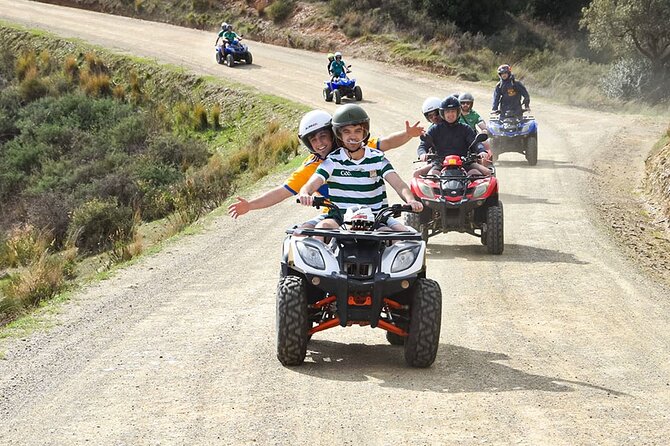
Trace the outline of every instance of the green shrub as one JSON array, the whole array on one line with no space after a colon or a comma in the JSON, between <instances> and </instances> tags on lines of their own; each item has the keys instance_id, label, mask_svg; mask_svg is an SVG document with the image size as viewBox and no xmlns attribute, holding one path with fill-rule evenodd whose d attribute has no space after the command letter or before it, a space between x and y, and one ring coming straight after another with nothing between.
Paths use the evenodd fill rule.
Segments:
<instances>
[{"instance_id":1,"label":"green shrub","mask_svg":"<svg viewBox=\"0 0 670 446\"><path fill-rule=\"evenodd\" d=\"M103 200L94 198L76 209L73 213L68 232L70 238L80 250L86 253L97 253L110 248L115 240L129 240L133 234L134 225L132 208L117 205L116 199L109 199Z\"/></svg>"},{"instance_id":2,"label":"green shrub","mask_svg":"<svg viewBox=\"0 0 670 446\"><path fill-rule=\"evenodd\" d=\"M276 23L280 23L286 20L292 13L295 7L295 0L275 0L269 7L265 8L265 11L270 18Z\"/></svg>"}]
</instances>

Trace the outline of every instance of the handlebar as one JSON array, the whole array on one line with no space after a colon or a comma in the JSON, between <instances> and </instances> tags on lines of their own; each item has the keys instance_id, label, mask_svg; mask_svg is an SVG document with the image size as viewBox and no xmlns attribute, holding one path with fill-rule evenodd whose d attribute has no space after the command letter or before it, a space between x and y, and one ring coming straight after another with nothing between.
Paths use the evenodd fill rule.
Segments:
<instances>
[{"instance_id":1,"label":"handlebar","mask_svg":"<svg viewBox=\"0 0 670 446\"><path fill-rule=\"evenodd\" d=\"M403 204L394 204L378 211L373 225L373 230L381 226L381 222L389 216L396 218L400 216L402 212L406 212L417 213L412 210L411 205ZM318 209L322 206L329 208L329 209L337 211L342 218L345 211L333 203L328 198L321 196L313 196L312 206ZM296 203L300 203L300 199L296 199Z\"/></svg>"}]
</instances>

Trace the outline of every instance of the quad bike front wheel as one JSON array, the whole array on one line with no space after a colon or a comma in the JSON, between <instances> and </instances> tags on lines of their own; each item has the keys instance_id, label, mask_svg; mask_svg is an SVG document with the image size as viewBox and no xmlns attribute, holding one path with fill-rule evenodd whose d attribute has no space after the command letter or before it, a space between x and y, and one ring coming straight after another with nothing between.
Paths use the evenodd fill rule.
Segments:
<instances>
[{"instance_id":1,"label":"quad bike front wheel","mask_svg":"<svg viewBox=\"0 0 670 446\"><path fill-rule=\"evenodd\" d=\"M526 143L526 149L525 156L529 165L534 167L537 163L538 159L538 144L536 135L532 135L527 138Z\"/></svg>"},{"instance_id":2,"label":"quad bike front wheel","mask_svg":"<svg viewBox=\"0 0 670 446\"><path fill-rule=\"evenodd\" d=\"M363 97L363 95L361 87L357 85L357 86L354 87L354 96L356 101L362 101Z\"/></svg>"},{"instance_id":3,"label":"quad bike front wheel","mask_svg":"<svg viewBox=\"0 0 670 446\"><path fill-rule=\"evenodd\" d=\"M342 96L342 95L339 89L336 89L333 93L335 103L337 104L341 104Z\"/></svg>"},{"instance_id":4,"label":"quad bike front wheel","mask_svg":"<svg viewBox=\"0 0 670 446\"><path fill-rule=\"evenodd\" d=\"M490 206L486 211L486 229L482 234L482 243L486 246L488 254L501 255L504 249L504 226L502 202L498 201L498 205Z\"/></svg>"},{"instance_id":5,"label":"quad bike front wheel","mask_svg":"<svg viewBox=\"0 0 670 446\"><path fill-rule=\"evenodd\" d=\"M423 240L428 242L428 228L426 224L421 224L421 217L422 213L405 213L405 224L411 227L415 230L420 233Z\"/></svg>"},{"instance_id":6,"label":"quad bike front wheel","mask_svg":"<svg viewBox=\"0 0 670 446\"><path fill-rule=\"evenodd\" d=\"M441 321L442 294L439 285L436 281L425 278L419 278L414 285L410 311L409 336L405 339L404 350L405 361L409 366L425 368L430 366L435 361L439 344Z\"/></svg>"},{"instance_id":7,"label":"quad bike front wheel","mask_svg":"<svg viewBox=\"0 0 670 446\"><path fill-rule=\"evenodd\" d=\"M217 51L216 54L216 62L219 64L223 64L224 62L224 60L220 52Z\"/></svg>"},{"instance_id":8,"label":"quad bike front wheel","mask_svg":"<svg viewBox=\"0 0 670 446\"><path fill-rule=\"evenodd\" d=\"M309 339L309 322L306 286L303 278L294 276L287 276L280 279L277 289L276 313L277 335L277 357L284 366L294 366L302 364L305 358L307 346Z\"/></svg>"},{"instance_id":9,"label":"quad bike front wheel","mask_svg":"<svg viewBox=\"0 0 670 446\"><path fill-rule=\"evenodd\" d=\"M234 56L231 54L228 54L226 57L226 65L231 68L235 65Z\"/></svg>"},{"instance_id":10,"label":"quad bike front wheel","mask_svg":"<svg viewBox=\"0 0 670 446\"><path fill-rule=\"evenodd\" d=\"M325 101L328 102L332 102L333 98L333 94L331 90L327 87L326 86L323 90L323 96Z\"/></svg>"},{"instance_id":11,"label":"quad bike front wheel","mask_svg":"<svg viewBox=\"0 0 670 446\"><path fill-rule=\"evenodd\" d=\"M253 57L251 53L249 52L246 53L245 62L246 64L251 65L253 61Z\"/></svg>"}]
</instances>

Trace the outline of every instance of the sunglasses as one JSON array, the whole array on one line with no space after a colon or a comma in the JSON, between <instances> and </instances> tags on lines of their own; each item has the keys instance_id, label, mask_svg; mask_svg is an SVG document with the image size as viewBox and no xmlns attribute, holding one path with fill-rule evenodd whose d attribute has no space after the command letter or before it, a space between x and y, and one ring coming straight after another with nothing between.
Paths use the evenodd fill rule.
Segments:
<instances>
[{"instance_id":1,"label":"sunglasses","mask_svg":"<svg viewBox=\"0 0 670 446\"><path fill-rule=\"evenodd\" d=\"M461 102L461 105L467 105L472 106L473 102L465 101L466 102Z\"/></svg>"}]
</instances>

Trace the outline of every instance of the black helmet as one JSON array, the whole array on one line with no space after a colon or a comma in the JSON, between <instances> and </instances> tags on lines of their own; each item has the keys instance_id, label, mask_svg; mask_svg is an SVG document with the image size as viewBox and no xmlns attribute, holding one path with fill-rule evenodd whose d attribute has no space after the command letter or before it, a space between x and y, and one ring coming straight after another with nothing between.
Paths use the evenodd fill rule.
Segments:
<instances>
[{"instance_id":1,"label":"black helmet","mask_svg":"<svg viewBox=\"0 0 670 446\"><path fill-rule=\"evenodd\" d=\"M474 99L473 95L467 92L463 93L461 93L459 97L459 100L461 103L466 102L474 103Z\"/></svg>"},{"instance_id":2,"label":"black helmet","mask_svg":"<svg viewBox=\"0 0 670 446\"><path fill-rule=\"evenodd\" d=\"M507 73L511 75L511 69L510 65L506 64L505 64L498 66L497 72L499 76L503 74L503 73Z\"/></svg>"},{"instance_id":3,"label":"black helmet","mask_svg":"<svg viewBox=\"0 0 670 446\"><path fill-rule=\"evenodd\" d=\"M455 110L458 112L460 112L461 105L460 104L459 99L454 96L449 96L444 99L440 105L439 113L442 119L446 120L444 114L444 110Z\"/></svg>"}]
</instances>

